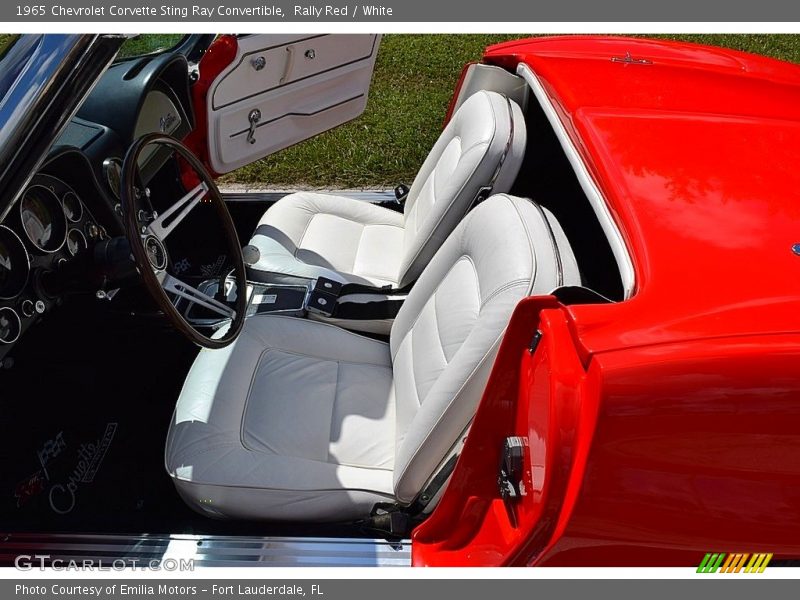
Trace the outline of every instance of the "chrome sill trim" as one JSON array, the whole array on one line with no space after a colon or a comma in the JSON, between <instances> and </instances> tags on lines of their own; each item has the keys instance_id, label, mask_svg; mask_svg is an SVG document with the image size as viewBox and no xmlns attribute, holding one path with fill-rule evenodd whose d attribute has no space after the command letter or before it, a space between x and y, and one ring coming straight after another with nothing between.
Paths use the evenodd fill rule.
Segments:
<instances>
[{"instance_id":1,"label":"chrome sill trim","mask_svg":"<svg viewBox=\"0 0 800 600\"><path fill-rule=\"evenodd\" d=\"M379 539L233 536L173 534L167 535L48 534L10 533L0 535L0 565L11 565L17 556L23 554L45 554L50 556L50 560L77 561L92 559L110 562L117 560L135 561L174 559L193 559L195 565L203 567L258 566L264 567L317 566L341 566L364 567L411 566L411 544L408 539L395 544Z\"/></svg>"},{"instance_id":2,"label":"chrome sill trim","mask_svg":"<svg viewBox=\"0 0 800 600\"><path fill-rule=\"evenodd\" d=\"M227 189L223 187L221 191L223 198L226 202L250 202L273 203L294 192L279 190L249 190ZM343 196L371 203L391 202L395 200L395 193L390 190L371 191L365 190L358 191L348 190L336 190L311 189L307 190L295 190L338 196Z\"/></svg>"}]
</instances>

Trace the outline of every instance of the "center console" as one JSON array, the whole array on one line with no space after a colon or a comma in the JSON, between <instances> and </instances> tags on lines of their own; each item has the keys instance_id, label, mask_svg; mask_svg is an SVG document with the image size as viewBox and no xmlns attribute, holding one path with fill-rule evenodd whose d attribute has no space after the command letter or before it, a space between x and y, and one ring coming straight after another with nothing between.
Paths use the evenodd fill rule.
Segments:
<instances>
[{"instance_id":1,"label":"center console","mask_svg":"<svg viewBox=\"0 0 800 600\"><path fill-rule=\"evenodd\" d=\"M247 289L248 300L247 307L247 317L259 314L278 314L299 317L303 317L306 312L305 305L309 290L308 286L298 285L269 284L254 282L248 282ZM194 326L217 329L228 321L222 316L194 303L179 299L177 306L187 321ZM211 297L216 297L220 283L218 279L209 279L202 282L197 286L198 290ZM225 295L228 301L234 303L237 291L234 279L230 277L225 280Z\"/></svg>"}]
</instances>

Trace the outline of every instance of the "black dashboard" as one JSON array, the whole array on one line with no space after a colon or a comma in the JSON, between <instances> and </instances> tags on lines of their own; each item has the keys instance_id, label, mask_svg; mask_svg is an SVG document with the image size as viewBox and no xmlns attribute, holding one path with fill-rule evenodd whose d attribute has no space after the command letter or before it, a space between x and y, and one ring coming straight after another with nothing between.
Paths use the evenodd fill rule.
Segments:
<instances>
[{"instance_id":1,"label":"black dashboard","mask_svg":"<svg viewBox=\"0 0 800 600\"><path fill-rule=\"evenodd\" d=\"M10 350L27 329L65 301L65 294L53 292L47 281L52 274L87 261L97 244L124 233L119 189L122 161L129 145L144 133L163 132L183 140L195 126L189 90L189 66L181 54L167 53L122 62L109 68L77 114L53 145L46 160L0 222L0 361L4 360ZM163 171L177 172L170 156L154 153L140 161L139 176L146 186Z\"/></svg>"},{"instance_id":2,"label":"black dashboard","mask_svg":"<svg viewBox=\"0 0 800 600\"><path fill-rule=\"evenodd\" d=\"M42 276L56 271L65 264L85 254L98 242L106 238L107 234L85 202L70 185L58 178L43 174L37 174L0 227L0 356L40 317L61 303L63 299L48 292Z\"/></svg>"}]
</instances>

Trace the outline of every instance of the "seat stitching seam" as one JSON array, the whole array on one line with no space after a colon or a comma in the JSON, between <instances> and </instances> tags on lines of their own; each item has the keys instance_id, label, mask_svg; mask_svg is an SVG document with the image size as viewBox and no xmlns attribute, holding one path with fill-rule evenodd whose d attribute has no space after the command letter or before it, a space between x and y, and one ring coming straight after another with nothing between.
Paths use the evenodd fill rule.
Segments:
<instances>
[{"instance_id":1,"label":"seat stitching seam","mask_svg":"<svg viewBox=\"0 0 800 600\"><path fill-rule=\"evenodd\" d=\"M386 222L374 222L365 223L361 221L329 212L319 212L312 215L312 219L318 216L326 215L352 223L354 223L363 226L371 226L390 227L404 230L405 226Z\"/></svg>"},{"instance_id":2,"label":"seat stitching seam","mask_svg":"<svg viewBox=\"0 0 800 600\"><path fill-rule=\"evenodd\" d=\"M290 488L268 487L259 487L251 485L237 485L232 483L228 484L217 483L199 482L177 478L181 483L196 486L202 486L231 488L248 489L266 491L291 492L331 492L344 493L356 491L373 494L389 498L394 498L393 492L388 492L359 487L337 488L316 488L304 489ZM383 470L381 469L368 469L371 470Z\"/></svg>"},{"instance_id":3,"label":"seat stitching seam","mask_svg":"<svg viewBox=\"0 0 800 600\"><path fill-rule=\"evenodd\" d=\"M340 365L337 361L336 366L336 378L334 388L334 396L329 425L329 431L327 448L326 463L331 463L331 458L332 430L334 418L333 416L335 412L338 397L340 369Z\"/></svg>"},{"instance_id":4,"label":"seat stitching seam","mask_svg":"<svg viewBox=\"0 0 800 600\"><path fill-rule=\"evenodd\" d=\"M424 187L430 177L430 176L435 170L441 157L441 155L444 151L438 155L440 156L436 160L434 165L431 170L431 173L420 186ZM460 147L461 143L462 136L457 134L454 134L450 141L458 140ZM416 207L419 196L418 193L414 198L413 202L411 203L412 211ZM420 169L415 177L414 181L409 192L410 193L413 188L417 178L422 169ZM450 143L450 142L447 144L445 144L445 150ZM424 161L422 166L424 167ZM427 161L428 156L425 160Z\"/></svg>"},{"instance_id":5,"label":"seat stitching seam","mask_svg":"<svg viewBox=\"0 0 800 600\"><path fill-rule=\"evenodd\" d=\"M300 249L302 249L302 242L304 241L305 237L310 225L319 213L311 214L311 218L307 222L302 233L298 242L295 246L295 250L292 255L297 259L297 254Z\"/></svg>"},{"instance_id":6,"label":"seat stitching seam","mask_svg":"<svg viewBox=\"0 0 800 600\"><path fill-rule=\"evenodd\" d=\"M240 424L240 442L243 447L248 450L253 451L245 441L245 422L249 407L250 401L253 391L256 376L259 371L265 356L269 351L275 349L271 346L267 345L267 347L260 353L251 378L242 412Z\"/></svg>"},{"instance_id":7,"label":"seat stitching seam","mask_svg":"<svg viewBox=\"0 0 800 600\"><path fill-rule=\"evenodd\" d=\"M414 363L413 340L413 328L409 333L408 337L409 341L410 370L414 393L416 401L418 407L422 405L422 400L420 397Z\"/></svg>"},{"instance_id":8,"label":"seat stitching seam","mask_svg":"<svg viewBox=\"0 0 800 600\"><path fill-rule=\"evenodd\" d=\"M527 237L531 261L531 267L532 273L529 286L527 292L529 295L533 290L536 279L536 275L538 271L538 267L536 259L535 246L532 235L527 223L517 205L510 195L504 194L505 197L509 200L517 215L522 225ZM533 203L533 200L527 200L532 203Z\"/></svg>"},{"instance_id":9,"label":"seat stitching seam","mask_svg":"<svg viewBox=\"0 0 800 600\"><path fill-rule=\"evenodd\" d=\"M348 330L344 329L341 327L320 321L310 321L309 319L280 315L260 315L249 318L257 318L276 319L297 321L305 323L313 322L321 326L325 326L334 329L339 332L347 334L349 336L355 337L386 348L389 344L361 334ZM266 341L260 335L259 338L265 345L268 345Z\"/></svg>"},{"instance_id":10,"label":"seat stitching seam","mask_svg":"<svg viewBox=\"0 0 800 600\"><path fill-rule=\"evenodd\" d=\"M445 363L445 367L450 363L445 352L439 327L439 321L437 313L436 304L436 294L434 293L432 300L432 308L434 324L434 328L438 342L440 350Z\"/></svg>"},{"instance_id":11,"label":"seat stitching seam","mask_svg":"<svg viewBox=\"0 0 800 600\"><path fill-rule=\"evenodd\" d=\"M500 294L508 290L518 286L522 284L530 284L530 278L519 278L503 285L497 288L482 302L480 306L481 311L489 302Z\"/></svg>"},{"instance_id":12,"label":"seat stitching seam","mask_svg":"<svg viewBox=\"0 0 800 600\"><path fill-rule=\"evenodd\" d=\"M363 365L373 366L383 368L390 369L392 365L388 365L381 363L364 361L344 360L333 358L327 358L322 356L276 347L270 347L263 354L269 351L277 351L299 357L310 358L333 363L358 366Z\"/></svg>"},{"instance_id":13,"label":"seat stitching seam","mask_svg":"<svg viewBox=\"0 0 800 600\"><path fill-rule=\"evenodd\" d=\"M229 447L234 447L238 448L242 446L238 442L229 441L227 442L221 442L205 448L187 453L187 452L176 453L178 454L172 458L176 462L184 463L186 461L194 459L202 455L210 452L216 450Z\"/></svg>"},{"instance_id":14,"label":"seat stitching seam","mask_svg":"<svg viewBox=\"0 0 800 600\"><path fill-rule=\"evenodd\" d=\"M359 275L355 272L355 268L358 261L358 257L360 252L363 241L364 234L368 225L362 224L361 229L353 258L353 262L350 271L355 275Z\"/></svg>"},{"instance_id":15,"label":"seat stitching seam","mask_svg":"<svg viewBox=\"0 0 800 600\"><path fill-rule=\"evenodd\" d=\"M465 149L462 149L462 156L479 147L479 146L486 145L488 148L494 140L494 134L491 140L487 141L480 141L476 142L470 146Z\"/></svg>"},{"instance_id":16,"label":"seat stitching seam","mask_svg":"<svg viewBox=\"0 0 800 600\"><path fill-rule=\"evenodd\" d=\"M478 296L480 299L480 282L475 264L471 257L467 254L463 254L456 259L434 289L431 295L435 295L443 283L458 263L459 263L463 260L469 261L472 266L475 273L476 284L478 288ZM424 304L409 326L409 332L415 327L421 315Z\"/></svg>"},{"instance_id":17,"label":"seat stitching seam","mask_svg":"<svg viewBox=\"0 0 800 600\"><path fill-rule=\"evenodd\" d=\"M327 215L353 223L359 224L363 227L367 225L354 219L337 215L333 213L320 211L312 215L310 219L307 222L299 240L295 246L294 257L297 258L297 252L302 249L302 243L313 220L320 215ZM405 230L404 225L399 225L392 223L387 223L380 222L376 223L369 223L368 225L375 226L385 226Z\"/></svg>"}]
</instances>

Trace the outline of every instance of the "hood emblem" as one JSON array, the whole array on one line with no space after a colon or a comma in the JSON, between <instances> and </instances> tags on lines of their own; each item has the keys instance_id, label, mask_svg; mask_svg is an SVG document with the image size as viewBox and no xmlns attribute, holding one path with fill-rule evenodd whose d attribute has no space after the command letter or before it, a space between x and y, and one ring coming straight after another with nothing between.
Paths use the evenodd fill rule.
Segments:
<instances>
[{"instance_id":1,"label":"hood emblem","mask_svg":"<svg viewBox=\"0 0 800 600\"><path fill-rule=\"evenodd\" d=\"M792 246L792 252L796 255L800 256L800 243L797 243Z\"/></svg>"},{"instance_id":2,"label":"hood emblem","mask_svg":"<svg viewBox=\"0 0 800 600\"><path fill-rule=\"evenodd\" d=\"M612 62L625 64L650 65L654 63L650 60L642 58L633 58L630 52L626 52L624 57L613 56L611 59Z\"/></svg>"}]
</instances>

